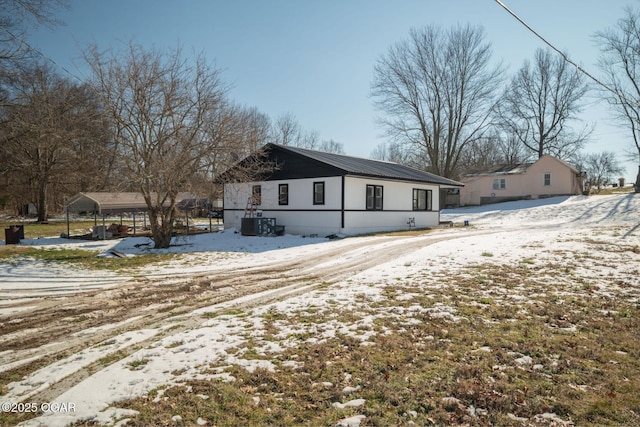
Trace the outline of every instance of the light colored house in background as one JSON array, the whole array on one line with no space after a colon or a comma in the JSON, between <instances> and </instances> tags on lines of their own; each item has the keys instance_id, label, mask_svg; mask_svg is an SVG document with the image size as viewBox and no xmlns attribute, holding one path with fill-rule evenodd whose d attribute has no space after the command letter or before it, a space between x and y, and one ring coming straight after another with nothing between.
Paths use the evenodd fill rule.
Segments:
<instances>
[{"instance_id":1,"label":"light colored house in background","mask_svg":"<svg viewBox=\"0 0 640 427\"><path fill-rule=\"evenodd\" d=\"M461 183L395 163L361 158L274 144L269 144L261 151L260 160L278 165L275 169L254 182L224 183L224 227L241 229L242 219L247 216L260 215L264 218L274 218L278 226L284 226L286 233L306 235L357 234L438 226L440 221L439 189L462 187Z\"/></svg>"},{"instance_id":2,"label":"light colored house in background","mask_svg":"<svg viewBox=\"0 0 640 427\"><path fill-rule=\"evenodd\" d=\"M566 162L549 155L544 155L535 162L504 166L489 172L467 175L461 180L464 185L460 190L460 202L461 206L487 204L513 200L532 199L563 195L573 195L582 193L582 184L584 177L578 170Z\"/></svg>"}]
</instances>

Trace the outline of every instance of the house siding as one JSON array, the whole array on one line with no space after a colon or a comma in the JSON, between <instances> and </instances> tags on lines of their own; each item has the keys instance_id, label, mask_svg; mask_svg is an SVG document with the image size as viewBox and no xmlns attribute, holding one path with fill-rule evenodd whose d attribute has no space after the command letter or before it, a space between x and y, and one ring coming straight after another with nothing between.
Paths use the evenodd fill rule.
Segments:
<instances>
[{"instance_id":1,"label":"house siding","mask_svg":"<svg viewBox=\"0 0 640 427\"><path fill-rule=\"evenodd\" d=\"M278 225L284 226L286 233L327 235L334 234L357 234L391 230L409 229L409 225L417 227L430 227L439 225L439 213L440 187L449 188L462 187L461 183L423 171L394 163L267 143L264 149L246 158L220 177L219 181L224 183L224 220L226 228L241 228L252 186L260 185L261 204L256 207L262 217L275 218ZM253 178L254 182L230 184L236 169L251 167L256 160L275 167ZM431 209L427 211L413 211L413 195L414 189L431 191ZM288 204L279 204L280 185L287 185ZM324 192L314 199L314 183L323 182ZM367 188L375 194L367 205Z\"/></svg>"},{"instance_id":2,"label":"house siding","mask_svg":"<svg viewBox=\"0 0 640 427\"><path fill-rule=\"evenodd\" d=\"M224 218L225 228L233 228L240 229L241 219L245 215L245 210L252 186L261 185L262 191L261 204L255 208L262 216L276 218L277 225L285 225L287 233L296 234L331 234L340 232L342 202L341 197L342 177L315 178L295 179L226 184L224 190ZM324 205L313 204L313 186L314 182L325 182ZM289 192L288 205L279 205L279 184L287 184Z\"/></svg>"},{"instance_id":3,"label":"house siding","mask_svg":"<svg viewBox=\"0 0 640 427\"><path fill-rule=\"evenodd\" d=\"M580 191L575 171L568 168L565 164L550 156L544 156L540 161L533 164L527 171L531 181L532 194L539 197L558 195L579 194ZM545 173L551 173L551 186L544 186L544 177Z\"/></svg>"},{"instance_id":4,"label":"house siding","mask_svg":"<svg viewBox=\"0 0 640 427\"><path fill-rule=\"evenodd\" d=\"M511 174L507 173L466 177L461 181L466 185L460 191L460 199L461 205L475 205L520 199L536 199L542 197L576 194L580 194L580 186L576 175L576 171L563 162L550 156L545 155L529 167L522 173ZM493 179L505 179L506 185L505 189L493 189ZM551 174L551 185L544 186L544 175L547 173Z\"/></svg>"},{"instance_id":5,"label":"house siding","mask_svg":"<svg viewBox=\"0 0 640 427\"><path fill-rule=\"evenodd\" d=\"M414 218L416 227L421 228L437 226L439 222L439 189L438 185L348 176L295 179L226 184L224 194L224 218L225 228L234 228L239 229L253 185L261 185L261 204L255 208L262 216L276 218L277 225L284 225L286 233L306 235L315 234L319 235L342 234L351 235L383 231L409 229L408 218ZM367 185L383 186L383 210L366 210L366 189ZM413 211L413 189L423 189L432 191L432 211ZM325 182L325 203L321 205L313 205L313 186L315 182ZM288 205L278 205L279 184L288 184L289 200ZM342 194L344 179L344 199Z\"/></svg>"},{"instance_id":6,"label":"house siding","mask_svg":"<svg viewBox=\"0 0 640 427\"><path fill-rule=\"evenodd\" d=\"M359 234L375 232L408 229L408 218L414 218L416 228L433 227L439 225L439 186L419 183L384 180L361 177L353 177L347 176L345 180L345 226L342 232L346 234ZM378 185L383 187L383 210L366 210L366 185ZM432 211L413 211L413 189L424 189L432 191Z\"/></svg>"}]
</instances>

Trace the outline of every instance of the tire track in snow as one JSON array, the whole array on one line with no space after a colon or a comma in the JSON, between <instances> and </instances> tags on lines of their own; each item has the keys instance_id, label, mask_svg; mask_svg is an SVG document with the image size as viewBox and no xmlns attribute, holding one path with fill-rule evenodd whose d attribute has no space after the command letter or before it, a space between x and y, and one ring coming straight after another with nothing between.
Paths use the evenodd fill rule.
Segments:
<instances>
[{"instance_id":1,"label":"tire track in snow","mask_svg":"<svg viewBox=\"0 0 640 427\"><path fill-rule=\"evenodd\" d=\"M248 309L302 294L345 279L394 258L408 254L412 251L444 240L457 239L490 232L467 229L464 233L456 230L442 230L422 236L384 236L376 238L355 239L332 246L308 258L282 264L277 263L241 271L217 272L213 274L202 273L189 278L175 291L187 295L171 307L164 306L148 309L145 291L162 288L171 289L175 287L161 282L128 284L130 288L138 289L140 293L138 300L127 292L115 301L129 300L134 302L126 305L127 322L122 321L123 310L74 332L72 339L62 340L51 331L56 329L51 324L36 333L52 338L34 348L17 349L13 352L0 354L0 364L16 363L16 359L25 360L37 369L46 367L53 363L64 365L66 359L72 360L76 354L118 339L122 335L138 330L152 331L147 338L128 345L113 346L99 359L76 365L75 370L62 378L50 379L44 388L36 369L22 382L21 395L36 401L50 401L91 375L111 364L158 340L195 328L210 320L212 313L233 309ZM91 296L80 293L79 300L61 307L49 302L45 318L37 316L35 309L31 314L31 326L45 321L51 322L60 309L72 310L74 305L86 314L92 301L94 310L99 311L98 303L118 292L112 289L97 292ZM22 396L9 393L9 397L19 400ZM70 355L60 363L60 355ZM66 330L61 323L56 331ZM116 320L124 323L112 327Z\"/></svg>"}]
</instances>

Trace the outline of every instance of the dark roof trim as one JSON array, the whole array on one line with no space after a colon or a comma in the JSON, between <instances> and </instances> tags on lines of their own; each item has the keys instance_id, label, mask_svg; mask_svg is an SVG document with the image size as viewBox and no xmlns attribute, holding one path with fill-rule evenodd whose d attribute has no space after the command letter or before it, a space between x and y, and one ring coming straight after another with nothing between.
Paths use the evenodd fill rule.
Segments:
<instances>
[{"instance_id":1,"label":"dark roof trim","mask_svg":"<svg viewBox=\"0 0 640 427\"><path fill-rule=\"evenodd\" d=\"M325 165L327 170L331 170L339 175L347 175L406 181L436 184L448 187L464 187L462 183L430 173L396 163L362 158L295 147L272 144L268 144L265 148L271 158L276 158L279 153L310 159L319 164Z\"/></svg>"}]
</instances>

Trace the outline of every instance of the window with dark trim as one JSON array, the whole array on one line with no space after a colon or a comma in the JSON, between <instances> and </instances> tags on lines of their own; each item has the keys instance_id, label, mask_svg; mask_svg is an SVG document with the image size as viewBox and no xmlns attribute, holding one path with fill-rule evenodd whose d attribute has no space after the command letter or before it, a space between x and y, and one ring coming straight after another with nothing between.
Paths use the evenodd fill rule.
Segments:
<instances>
[{"instance_id":1,"label":"window with dark trim","mask_svg":"<svg viewBox=\"0 0 640 427\"><path fill-rule=\"evenodd\" d=\"M289 193L288 184L279 184L279 205L288 205Z\"/></svg>"},{"instance_id":2,"label":"window with dark trim","mask_svg":"<svg viewBox=\"0 0 640 427\"><path fill-rule=\"evenodd\" d=\"M325 183L323 182L314 182L313 185L313 204L316 205L324 205L325 203Z\"/></svg>"},{"instance_id":3,"label":"window with dark trim","mask_svg":"<svg viewBox=\"0 0 640 427\"><path fill-rule=\"evenodd\" d=\"M253 185L252 188L252 203L255 205L261 205L261 185Z\"/></svg>"},{"instance_id":4,"label":"window with dark trim","mask_svg":"<svg viewBox=\"0 0 640 427\"><path fill-rule=\"evenodd\" d=\"M544 176L544 186L551 186L551 173L545 173Z\"/></svg>"},{"instance_id":5,"label":"window with dark trim","mask_svg":"<svg viewBox=\"0 0 640 427\"><path fill-rule=\"evenodd\" d=\"M432 211L432 190L420 189L413 189L413 211Z\"/></svg>"},{"instance_id":6,"label":"window with dark trim","mask_svg":"<svg viewBox=\"0 0 640 427\"><path fill-rule=\"evenodd\" d=\"M373 185L366 185L366 210L383 210L383 186Z\"/></svg>"}]
</instances>

